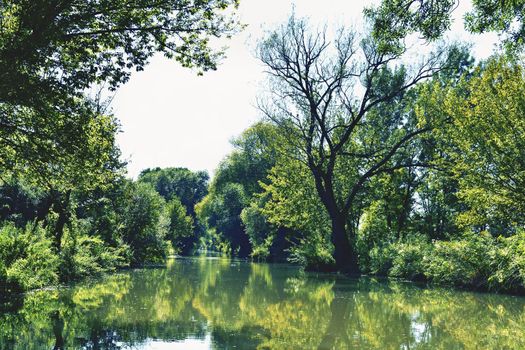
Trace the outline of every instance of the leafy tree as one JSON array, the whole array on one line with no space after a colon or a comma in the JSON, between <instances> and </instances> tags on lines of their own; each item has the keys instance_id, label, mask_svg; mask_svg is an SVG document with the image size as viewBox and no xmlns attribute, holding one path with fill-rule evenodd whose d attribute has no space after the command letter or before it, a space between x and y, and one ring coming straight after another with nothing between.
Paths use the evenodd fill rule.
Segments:
<instances>
[{"instance_id":1,"label":"leafy tree","mask_svg":"<svg viewBox=\"0 0 525 350\"><path fill-rule=\"evenodd\" d=\"M447 128L437 130L441 138L453 140L447 149L452 161L443 163L450 167L459 185L458 197L469 205L470 210L461 214L460 219L466 225L482 228L489 228L495 233L513 232L512 227L525 225L523 218L525 194L523 190L525 165L524 142L525 128L523 122L523 94L525 90L525 77L522 66L517 62L503 56L490 59L485 65L477 68L472 77L463 79L457 87L443 90L437 87L428 91L427 100L431 102L427 106L427 113L439 114L451 121Z\"/></svg>"},{"instance_id":2,"label":"leafy tree","mask_svg":"<svg viewBox=\"0 0 525 350\"><path fill-rule=\"evenodd\" d=\"M358 270L355 250L355 219L359 210L357 200L370 180L376 175L396 169L419 165L419 160L396 158L396 154L413 143L418 136L428 131L430 127L419 127L417 122L405 109L405 94L420 81L431 76L445 66L441 62L443 52L439 52L411 71L403 66L392 67L400 57L400 53L386 53L379 47L380 43L371 38L365 38L358 47L354 33L341 30L331 46L323 32L311 33L305 20L296 20L292 15L288 23L271 33L259 44L259 56L269 72L271 84L270 103L261 102L261 108L267 117L286 131L290 159L296 158L305 165L314 181L317 194L330 219L335 262L340 269ZM357 83L363 84L361 89L354 88Z\"/></svg>"},{"instance_id":3,"label":"leafy tree","mask_svg":"<svg viewBox=\"0 0 525 350\"><path fill-rule=\"evenodd\" d=\"M269 171L273 166L277 158L279 135L276 127L268 123L258 122L244 131L240 136L232 141L234 149L219 166L213 181L213 186L219 191L228 183L238 183L242 185L244 190L249 197L261 191L260 181L264 182Z\"/></svg>"},{"instance_id":4,"label":"leafy tree","mask_svg":"<svg viewBox=\"0 0 525 350\"><path fill-rule=\"evenodd\" d=\"M152 0L61 2L52 0L26 1L7 1L1 4L2 32L0 36L0 62L1 70L0 101L13 106L20 106L38 109L53 100L60 107L67 107L73 96L77 96L95 83L107 82L112 89L129 79L130 68L141 70L155 52L161 52L189 67L197 67L203 70L215 68L221 52L214 52L209 45L210 38L223 35L230 36L238 25L225 10L237 6L236 0L209 0L205 1L181 0L160 1ZM15 123L16 127L24 128L25 124ZM17 89L13 88L12 82L17 82Z\"/></svg>"},{"instance_id":5,"label":"leafy tree","mask_svg":"<svg viewBox=\"0 0 525 350\"><path fill-rule=\"evenodd\" d=\"M167 201L178 198L185 207L188 213L194 216L194 207L207 193L207 184L209 177L206 171L201 171L193 172L185 168L156 168L152 169L146 169L141 172L137 181L151 184L161 196Z\"/></svg>"},{"instance_id":6,"label":"leafy tree","mask_svg":"<svg viewBox=\"0 0 525 350\"><path fill-rule=\"evenodd\" d=\"M184 228L180 233L172 232L174 237L180 234L180 240L174 243L174 247L178 247L179 253L186 254L191 253L199 239L204 233L203 223L199 221L195 212L195 205L202 200L208 192L208 174L204 171L193 172L185 168L144 169L139 176L138 181L142 183L146 183L150 185L169 203L170 210L177 210L172 205L176 206L175 202L178 201L183 205L184 215L173 213L176 217L176 221L172 224L187 226L187 219L182 216L188 215L191 222L190 226L193 227L193 233L189 234Z\"/></svg>"},{"instance_id":7,"label":"leafy tree","mask_svg":"<svg viewBox=\"0 0 525 350\"><path fill-rule=\"evenodd\" d=\"M152 187L147 184L139 183L130 183L129 194L125 211L122 219L123 229L123 236L124 242L130 246L132 253L132 264L136 265L149 262L158 263L162 261L166 255L166 246L165 242L166 234L166 230L169 223L165 213L165 201Z\"/></svg>"},{"instance_id":8,"label":"leafy tree","mask_svg":"<svg viewBox=\"0 0 525 350\"><path fill-rule=\"evenodd\" d=\"M199 204L200 216L208 228L213 229L229 242L234 251L238 249L240 255L247 256L252 253L251 249L258 249L259 255L268 256L267 248L272 242L270 232L265 225L254 225L265 220L258 204L257 194L263 192L262 183L266 181L269 172L276 162L278 149L279 135L277 128L269 123L259 122L244 131L242 135L232 141L234 149L220 164L210 185L210 194ZM241 217L244 209L249 210ZM249 207L253 208L250 212Z\"/></svg>"},{"instance_id":9,"label":"leafy tree","mask_svg":"<svg viewBox=\"0 0 525 350\"><path fill-rule=\"evenodd\" d=\"M373 25L373 34L379 41L381 50L387 52L396 52L403 49L405 45L403 41L409 34L420 33L424 39L434 40L442 36L445 31L449 29L452 21L451 17L459 2L458 0L383 0L379 6L367 8L364 13L371 21ZM496 0L476 0L472 1L473 8L464 17L465 28L472 33L483 33L491 31L498 32L502 37L502 45L511 50L522 49L525 42L525 25L523 21L523 13L525 4L523 0L504 1Z\"/></svg>"},{"instance_id":10,"label":"leafy tree","mask_svg":"<svg viewBox=\"0 0 525 350\"><path fill-rule=\"evenodd\" d=\"M193 218L187 215L186 209L177 197L174 197L167 205L168 216L170 220L170 223L168 227L167 237L172 243L177 252L188 253L193 248L194 238Z\"/></svg>"},{"instance_id":11,"label":"leafy tree","mask_svg":"<svg viewBox=\"0 0 525 350\"><path fill-rule=\"evenodd\" d=\"M265 191L264 196L268 197L262 208L262 212L270 223L279 228L287 228L287 239L292 243L289 260L312 269L324 269L333 263L333 246L330 240L330 234L331 228L330 219L315 189L315 183L307 168L303 163L296 160L283 159L271 170L268 184L264 186Z\"/></svg>"},{"instance_id":12,"label":"leafy tree","mask_svg":"<svg viewBox=\"0 0 525 350\"><path fill-rule=\"evenodd\" d=\"M229 242L232 252L241 257L247 257L251 251L250 243L248 237L244 231L240 215L242 211L247 205L247 198L243 188L240 184L234 183L227 183L219 193L210 192L197 207L197 211L199 216L205 223L207 227L214 228Z\"/></svg>"}]
</instances>

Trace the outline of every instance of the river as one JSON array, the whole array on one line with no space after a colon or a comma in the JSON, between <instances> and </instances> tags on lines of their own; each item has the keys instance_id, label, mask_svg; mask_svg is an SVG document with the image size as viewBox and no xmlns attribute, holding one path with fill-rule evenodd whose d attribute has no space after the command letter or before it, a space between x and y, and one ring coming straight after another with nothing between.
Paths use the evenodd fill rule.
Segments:
<instances>
[{"instance_id":1,"label":"river","mask_svg":"<svg viewBox=\"0 0 525 350\"><path fill-rule=\"evenodd\" d=\"M70 286L32 292L4 306L0 311L0 349L18 350L45 349L153 349L157 350L172 349L525 349L525 298L420 287L410 283L380 281L369 278L352 279L332 274L306 273L291 265L253 263L220 258L200 258L169 259L166 268L130 270Z\"/></svg>"}]
</instances>

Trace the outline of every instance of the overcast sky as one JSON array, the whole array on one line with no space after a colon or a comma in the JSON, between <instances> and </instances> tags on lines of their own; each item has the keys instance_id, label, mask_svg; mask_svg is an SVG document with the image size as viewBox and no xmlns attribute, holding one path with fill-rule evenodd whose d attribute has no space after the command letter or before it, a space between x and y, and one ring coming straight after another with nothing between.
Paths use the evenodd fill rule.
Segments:
<instances>
[{"instance_id":1,"label":"overcast sky","mask_svg":"<svg viewBox=\"0 0 525 350\"><path fill-rule=\"evenodd\" d=\"M378 2L371 0L241 0L239 12L242 22L248 25L245 30L226 43L229 47L226 58L216 71L197 76L195 71L182 68L175 62L156 55L143 72L134 73L128 83L119 89L113 100L113 112L121 122L122 130L118 137L118 143L125 159L129 161L128 175L135 178L144 167L186 167L193 170L207 170L211 174L223 158L231 151L230 140L260 118L260 114L254 106L255 99L264 78L262 67L254 56L254 49L258 38L263 37L264 31L286 20L293 9L298 16L309 16L314 23L359 24L363 6ZM476 56L485 57L492 51L493 36L486 38L467 36L462 30L462 20L455 21L450 38L475 41L474 51ZM459 9L455 13L458 18L470 7L469 1L461 0Z\"/></svg>"}]
</instances>

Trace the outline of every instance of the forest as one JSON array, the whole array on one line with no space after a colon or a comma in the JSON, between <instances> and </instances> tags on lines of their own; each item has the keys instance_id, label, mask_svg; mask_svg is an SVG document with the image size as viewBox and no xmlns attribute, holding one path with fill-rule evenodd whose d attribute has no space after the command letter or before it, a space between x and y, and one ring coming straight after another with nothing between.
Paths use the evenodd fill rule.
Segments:
<instances>
[{"instance_id":1,"label":"forest","mask_svg":"<svg viewBox=\"0 0 525 350\"><path fill-rule=\"evenodd\" d=\"M523 57L525 1L474 0L463 24L469 33L497 32L501 43L486 60L474 57L468 44L444 39L457 4L455 0L384 0L364 10L365 30L343 27L334 34L294 14L258 41L256 55L266 72L265 89L256 100L262 118L232 140L233 151L224 158L211 178L207 172L178 167L144 169L136 179L130 179L115 138L121 128L102 90L115 91L128 81L132 72L143 70L154 54L160 53L200 75L217 68L226 51L209 44L213 38L235 36L245 26L234 16L239 0L11 0L0 3L0 299L21 291L66 283L130 267L164 265L168 256L216 252L238 258L298 264L308 270L383 276L459 288L525 294L525 73Z\"/></svg>"}]
</instances>

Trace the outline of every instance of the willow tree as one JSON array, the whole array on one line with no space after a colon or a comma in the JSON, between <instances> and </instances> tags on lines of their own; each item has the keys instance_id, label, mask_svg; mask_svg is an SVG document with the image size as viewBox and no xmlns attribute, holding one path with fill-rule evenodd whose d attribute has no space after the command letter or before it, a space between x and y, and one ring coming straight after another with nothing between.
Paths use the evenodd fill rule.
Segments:
<instances>
[{"instance_id":1,"label":"willow tree","mask_svg":"<svg viewBox=\"0 0 525 350\"><path fill-rule=\"evenodd\" d=\"M378 49L377 42L367 37L359 41L354 31L340 30L332 41L327 40L326 30L312 32L305 20L297 20L292 16L288 22L269 34L259 45L258 54L268 73L270 86L267 97L260 100L260 107L264 114L287 134L285 148L288 156L304 163L314 179L317 194L330 218L331 226L331 240L334 246L334 257L337 267L343 270L358 271L357 260L354 244L356 231L349 222L353 215L357 200L373 177L382 173L405 167L422 165L416 157L408 159L396 156L419 136L429 130L430 126L419 127L415 115L405 104L407 95L418 82L431 76L443 67L441 63L444 51L430 55L417 66L409 69L399 64L403 52L389 53Z\"/></svg>"}]
</instances>

